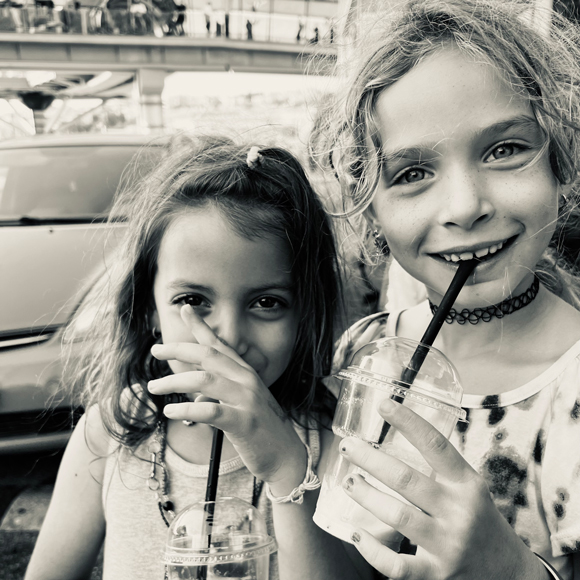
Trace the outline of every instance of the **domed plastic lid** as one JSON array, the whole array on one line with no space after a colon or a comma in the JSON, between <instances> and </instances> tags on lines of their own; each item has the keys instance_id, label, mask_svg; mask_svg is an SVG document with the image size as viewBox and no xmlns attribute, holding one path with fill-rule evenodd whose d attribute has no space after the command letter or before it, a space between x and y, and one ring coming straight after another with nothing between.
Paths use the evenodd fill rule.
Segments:
<instances>
[{"instance_id":1,"label":"domed plastic lid","mask_svg":"<svg viewBox=\"0 0 580 580\"><path fill-rule=\"evenodd\" d=\"M268 534L265 520L258 510L250 504L238 498L220 498L214 502L201 501L194 503L177 514L169 529L163 561L169 565L198 565L249 560L275 552L277 548L275 540Z\"/></svg>"},{"instance_id":2,"label":"domed plastic lid","mask_svg":"<svg viewBox=\"0 0 580 580\"><path fill-rule=\"evenodd\" d=\"M466 414L460 406L463 393L458 374L452 363L438 350L413 340L399 337L390 337L371 342L361 348L354 353L348 367L338 373L339 378L351 380L374 388L385 389L393 396L410 399L448 412L461 420L465 420ZM411 360L418 348L427 353L417 372L408 372L412 367ZM412 381L405 380L405 376L416 374Z\"/></svg>"}]
</instances>

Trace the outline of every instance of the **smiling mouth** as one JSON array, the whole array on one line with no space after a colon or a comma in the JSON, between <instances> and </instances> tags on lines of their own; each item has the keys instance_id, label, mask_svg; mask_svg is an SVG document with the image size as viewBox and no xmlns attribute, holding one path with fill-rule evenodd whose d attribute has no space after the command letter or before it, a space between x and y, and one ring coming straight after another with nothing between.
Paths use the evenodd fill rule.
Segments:
<instances>
[{"instance_id":1,"label":"smiling mouth","mask_svg":"<svg viewBox=\"0 0 580 580\"><path fill-rule=\"evenodd\" d=\"M474 251L467 251L459 253L444 253L432 254L436 257L450 263L458 263L463 261L467 261L475 259L479 262L483 262L488 261L503 253L507 249L512 246L513 243L517 237L517 235L500 242Z\"/></svg>"}]
</instances>

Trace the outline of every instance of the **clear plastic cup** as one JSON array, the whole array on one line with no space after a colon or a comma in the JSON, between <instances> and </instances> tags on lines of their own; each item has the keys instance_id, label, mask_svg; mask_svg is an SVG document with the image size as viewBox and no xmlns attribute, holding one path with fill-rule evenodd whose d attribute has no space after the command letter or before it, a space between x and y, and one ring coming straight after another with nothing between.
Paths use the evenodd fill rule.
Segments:
<instances>
[{"instance_id":1,"label":"clear plastic cup","mask_svg":"<svg viewBox=\"0 0 580 580\"><path fill-rule=\"evenodd\" d=\"M395 429L385 422L378 412L379 405L385 398L389 397L410 408L433 425L446 437L450 436L458 420L464 421L467 413L460 407L463 392L457 372L451 362L438 350L409 339L394 337L371 342L355 352L348 367L339 372L338 377L343 381L333 422L333 432L340 437L353 436L365 441L374 447L400 459L427 476L431 476L432 470L417 450ZM328 532L344 541L352 543L351 536L356 528L365 529L391 548L398 549L402 536L349 497L341 486L347 476L357 473L363 475L366 481L382 491L403 499L389 488L344 458L336 448L332 452L323 481L314 517L315 523ZM411 384L402 380L406 371L408 377L412 357L419 347L426 355Z\"/></svg>"},{"instance_id":2,"label":"clear plastic cup","mask_svg":"<svg viewBox=\"0 0 580 580\"><path fill-rule=\"evenodd\" d=\"M165 579L170 580L214 580L224 578L243 580L268 580L270 555L277 550L275 539L268 534L265 520L258 510L250 504L237 498L220 498L214 502L201 501L191 505L177 514L169 529L163 560L165 564Z\"/></svg>"}]
</instances>

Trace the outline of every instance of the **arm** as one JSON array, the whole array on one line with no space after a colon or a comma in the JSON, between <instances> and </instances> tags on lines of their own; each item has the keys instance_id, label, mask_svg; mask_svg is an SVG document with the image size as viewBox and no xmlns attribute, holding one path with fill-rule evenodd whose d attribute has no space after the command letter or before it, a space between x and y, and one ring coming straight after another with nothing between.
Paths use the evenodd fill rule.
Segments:
<instances>
[{"instance_id":1,"label":"arm","mask_svg":"<svg viewBox=\"0 0 580 580\"><path fill-rule=\"evenodd\" d=\"M354 549L350 556L347 552L348 548L352 548L319 528L312 520L318 496L318 490L304 493L304 502L299 505L294 503L272 504L278 551L280 578L284 580L292 578L317 580L319 579L338 580L342 578L350 580L356 579L369 580L373 577L373 571ZM321 430L321 459L318 476L321 478L330 446L339 444L330 430ZM289 493L285 490L279 492L271 485L272 492L276 497ZM301 480L296 482L296 487L300 484Z\"/></svg>"},{"instance_id":2,"label":"arm","mask_svg":"<svg viewBox=\"0 0 580 580\"><path fill-rule=\"evenodd\" d=\"M90 577L93 566L102 544L105 533L105 522L102 507L101 495L104 466L104 457L107 452L107 437L103 429L98 411L93 408L81 418L71 437L61 463L51 501L25 576L25 580L78 580Z\"/></svg>"}]
</instances>

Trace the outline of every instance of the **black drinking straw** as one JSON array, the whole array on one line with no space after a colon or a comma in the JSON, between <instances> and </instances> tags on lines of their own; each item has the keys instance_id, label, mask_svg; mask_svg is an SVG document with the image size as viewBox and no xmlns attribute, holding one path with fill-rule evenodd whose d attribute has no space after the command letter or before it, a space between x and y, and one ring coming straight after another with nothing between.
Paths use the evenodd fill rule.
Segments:
<instances>
[{"instance_id":1,"label":"black drinking straw","mask_svg":"<svg viewBox=\"0 0 580 580\"><path fill-rule=\"evenodd\" d=\"M222 430L214 428L210 458L208 475L205 498L206 504L204 510L206 514L203 527L204 532L203 536L207 538L207 548L211 549L211 529L213 522L218 483L219 471L224 434ZM206 568L199 567L197 576L198 580L206 580Z\"/></svg>"},{"instance_id":2,"label":"black drinking straw","mask_svg":"<svg viewBox=\"0 0 580 580\"><path fill-rule=\"evenodd\" d=\"M462 261L459 266L450 285L437 309L409 363L408 367L404 370L401 376L402 387L408 388L412 385L429 351L443 324L457 297L470 275L478 264L478 260L474 259L467 261ZM378 445L382 444L390 428L390 424L384 421L378 441ZM403 398L395 395L390 398L402 404Z\"/></svg>"},{"instance_id":3,"label":"black drinking straw","mask_svg":"<svg viewBox=\"0 0 580 580\"><path fill-rule=\"evenodd\" d=\"M217 494L217 490L220 462L224 435L222 430L215 428L213 434L212 446L210 458L208 478L207 483L205 500L206 502L215 501Z\"/></svg>"}]
</instances>

